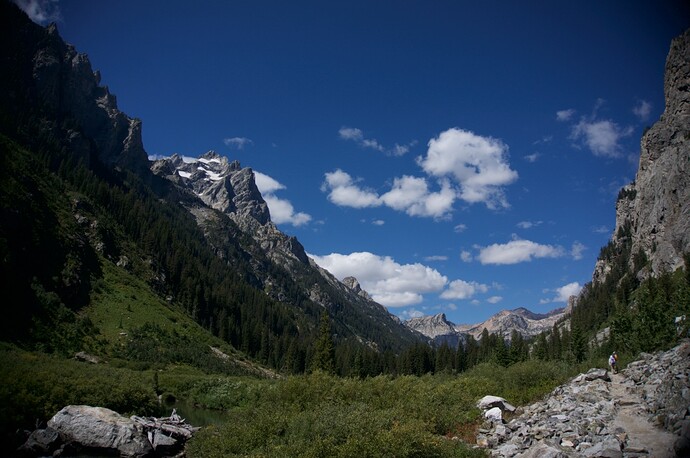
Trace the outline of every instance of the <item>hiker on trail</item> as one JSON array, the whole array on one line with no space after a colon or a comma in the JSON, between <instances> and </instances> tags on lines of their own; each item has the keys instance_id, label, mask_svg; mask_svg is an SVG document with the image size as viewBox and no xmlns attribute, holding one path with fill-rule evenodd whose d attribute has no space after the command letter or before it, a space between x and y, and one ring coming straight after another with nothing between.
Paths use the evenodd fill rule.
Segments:
<instances>
[{"instance_id":1,"label":"hiker on trail","mask_svg":"<svg viewBox=\"0 0 690 458\"><path fill-rule=\"evenodd\" d=\"M614 351L610 356L608 362L612 372L617 374L617 364L618 356L616 352Z\"/></svg>"}]
</instances>

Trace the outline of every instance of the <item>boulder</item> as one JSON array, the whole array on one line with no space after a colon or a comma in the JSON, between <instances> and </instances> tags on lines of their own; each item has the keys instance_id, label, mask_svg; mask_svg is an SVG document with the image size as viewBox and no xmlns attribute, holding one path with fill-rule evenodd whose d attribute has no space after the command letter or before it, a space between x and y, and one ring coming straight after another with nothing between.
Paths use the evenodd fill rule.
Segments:
<instances>
[{"instance_id":1,"label":"boulder","mask_svg":"<svg viewBox=\"0 0 690 458\"><path fill-rule=\"evenodd\" d=\"M134 421L106 408L77 405L71 405L65 407L49 420L48 427L53 429L59 434L63 441L75 443L87 448L101 450L106 453L118 453L122 457L144 457L152 454L153 449L142 427Z\"/></svg>"},{"instance_id":2,"label":"boulder","mask_svg":"<svg viewBox=\"0 0 690 458\"><path fill-rule=\"evenodd\" d=\"M497 396L487 395L480 399L477 404L477 407L483 410L487 410L496 407L500 408L503 411L513 412L517 409L509 403L503 398Z\"/></svg>"},{"instance_id":3,"label":"boulder","mask_svg":"<svg viewBox=\"0 0 690 458\"><path fill-rule=\"evenodd\" d=\"M489 420L494 421L502 421L502 412L500 408L498 407L493 407L484 413L484 417Z\"/></svg>"}]
</instances>

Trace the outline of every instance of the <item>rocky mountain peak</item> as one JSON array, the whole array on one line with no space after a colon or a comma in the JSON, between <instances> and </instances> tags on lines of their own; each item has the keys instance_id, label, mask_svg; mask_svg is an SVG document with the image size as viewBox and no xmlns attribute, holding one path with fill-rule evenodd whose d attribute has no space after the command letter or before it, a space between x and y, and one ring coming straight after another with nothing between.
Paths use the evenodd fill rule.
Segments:
<instances>
[{"instance_id":1,"label":"rocky mountain peak","mask_svg":"<svg viewBox=\"0 0 690 458\"><path fill-rule=\"evenodd\" d=\"M256 185L253 171L249 168L241 168L239 161L229 162L227 158L218 154L214 151L210 151L197 158L188 158L175 154L170 157L157 160L150 166L153 172L170 180L190 191L203 201L208 207L218 210L228 215L241 227L248 230L258 228L255 226L264 226L271 221L268 207Z\"/></svg>"},{"instance_id":2,"label":"rocky mountain peak","mask_svg":"<svg viewBox=\"0 0 690 458\"><path fill-rule=\"evenodd\" d=\"M454 324L448 321L444 313L440 313L435 315L413 318L405 322L406 326L428 337L433 339L440 336L452 335L456 334Z\"/></svg>"},{"instance_id":3,"label":"rocky mountain peak","mask_svg":"<svg viewBox=\"0 0 690 458\"><path fill-rule=\"evenodd\" d=\"M361 287L360 283L358 281L355 277L350 276L343 278L342 282L345 286L351 289L354 293L367 299L371 299L370 295L365 291Z\"/></svg>"}]
</instances>

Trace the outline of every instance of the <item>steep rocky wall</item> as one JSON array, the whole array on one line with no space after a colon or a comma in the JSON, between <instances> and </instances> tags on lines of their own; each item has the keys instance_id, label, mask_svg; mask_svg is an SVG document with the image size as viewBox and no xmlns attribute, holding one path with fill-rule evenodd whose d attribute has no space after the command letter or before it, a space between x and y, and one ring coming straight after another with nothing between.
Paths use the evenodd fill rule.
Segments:
<instances>
[{"instance_id":1,"label":"steep rocky wall","mask_svg":"<svg viewBox=\"0 0 690 458\"><path fill-rule=\"evenodd\" d=\"M674 270L682 266L684 253L690 252L690 29L672 41L665 68L665 110L661 117L642 137L639 166L635 181L622 190L616 207L616 227L612 241L617 244L624 243L620 236L629 226L632 245L631 254L643 251L649 262L647 267L637 274L642 278ZM600 261L595 270L594 281L603 280L609 267Z\"/></svg>"}]
</instances>

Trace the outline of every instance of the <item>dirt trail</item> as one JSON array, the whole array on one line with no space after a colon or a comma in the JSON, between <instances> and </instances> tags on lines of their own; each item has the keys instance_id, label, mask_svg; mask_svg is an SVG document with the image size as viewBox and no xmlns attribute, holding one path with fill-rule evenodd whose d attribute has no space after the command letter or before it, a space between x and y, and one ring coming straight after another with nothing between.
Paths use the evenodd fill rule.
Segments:
<instances>
[{"instance_id":1,"label":"dirt trail","mask_svg":"<svg viewBox=\"0 0 690 458\"><path fill-rule=\"evenodd\" d=\"M677 437L669 432L653 425L647 418L647 414L643 408L643 402L639 394L628 389L624 383L626 376L620 374L612 374L611 393L618 403L619 409L613 424L614 428L619 427L626 431L627 439L627 444L623 452L626 457L646 456L657 458L674 458L673 444Z\"/></svg>"}]
</instances>

